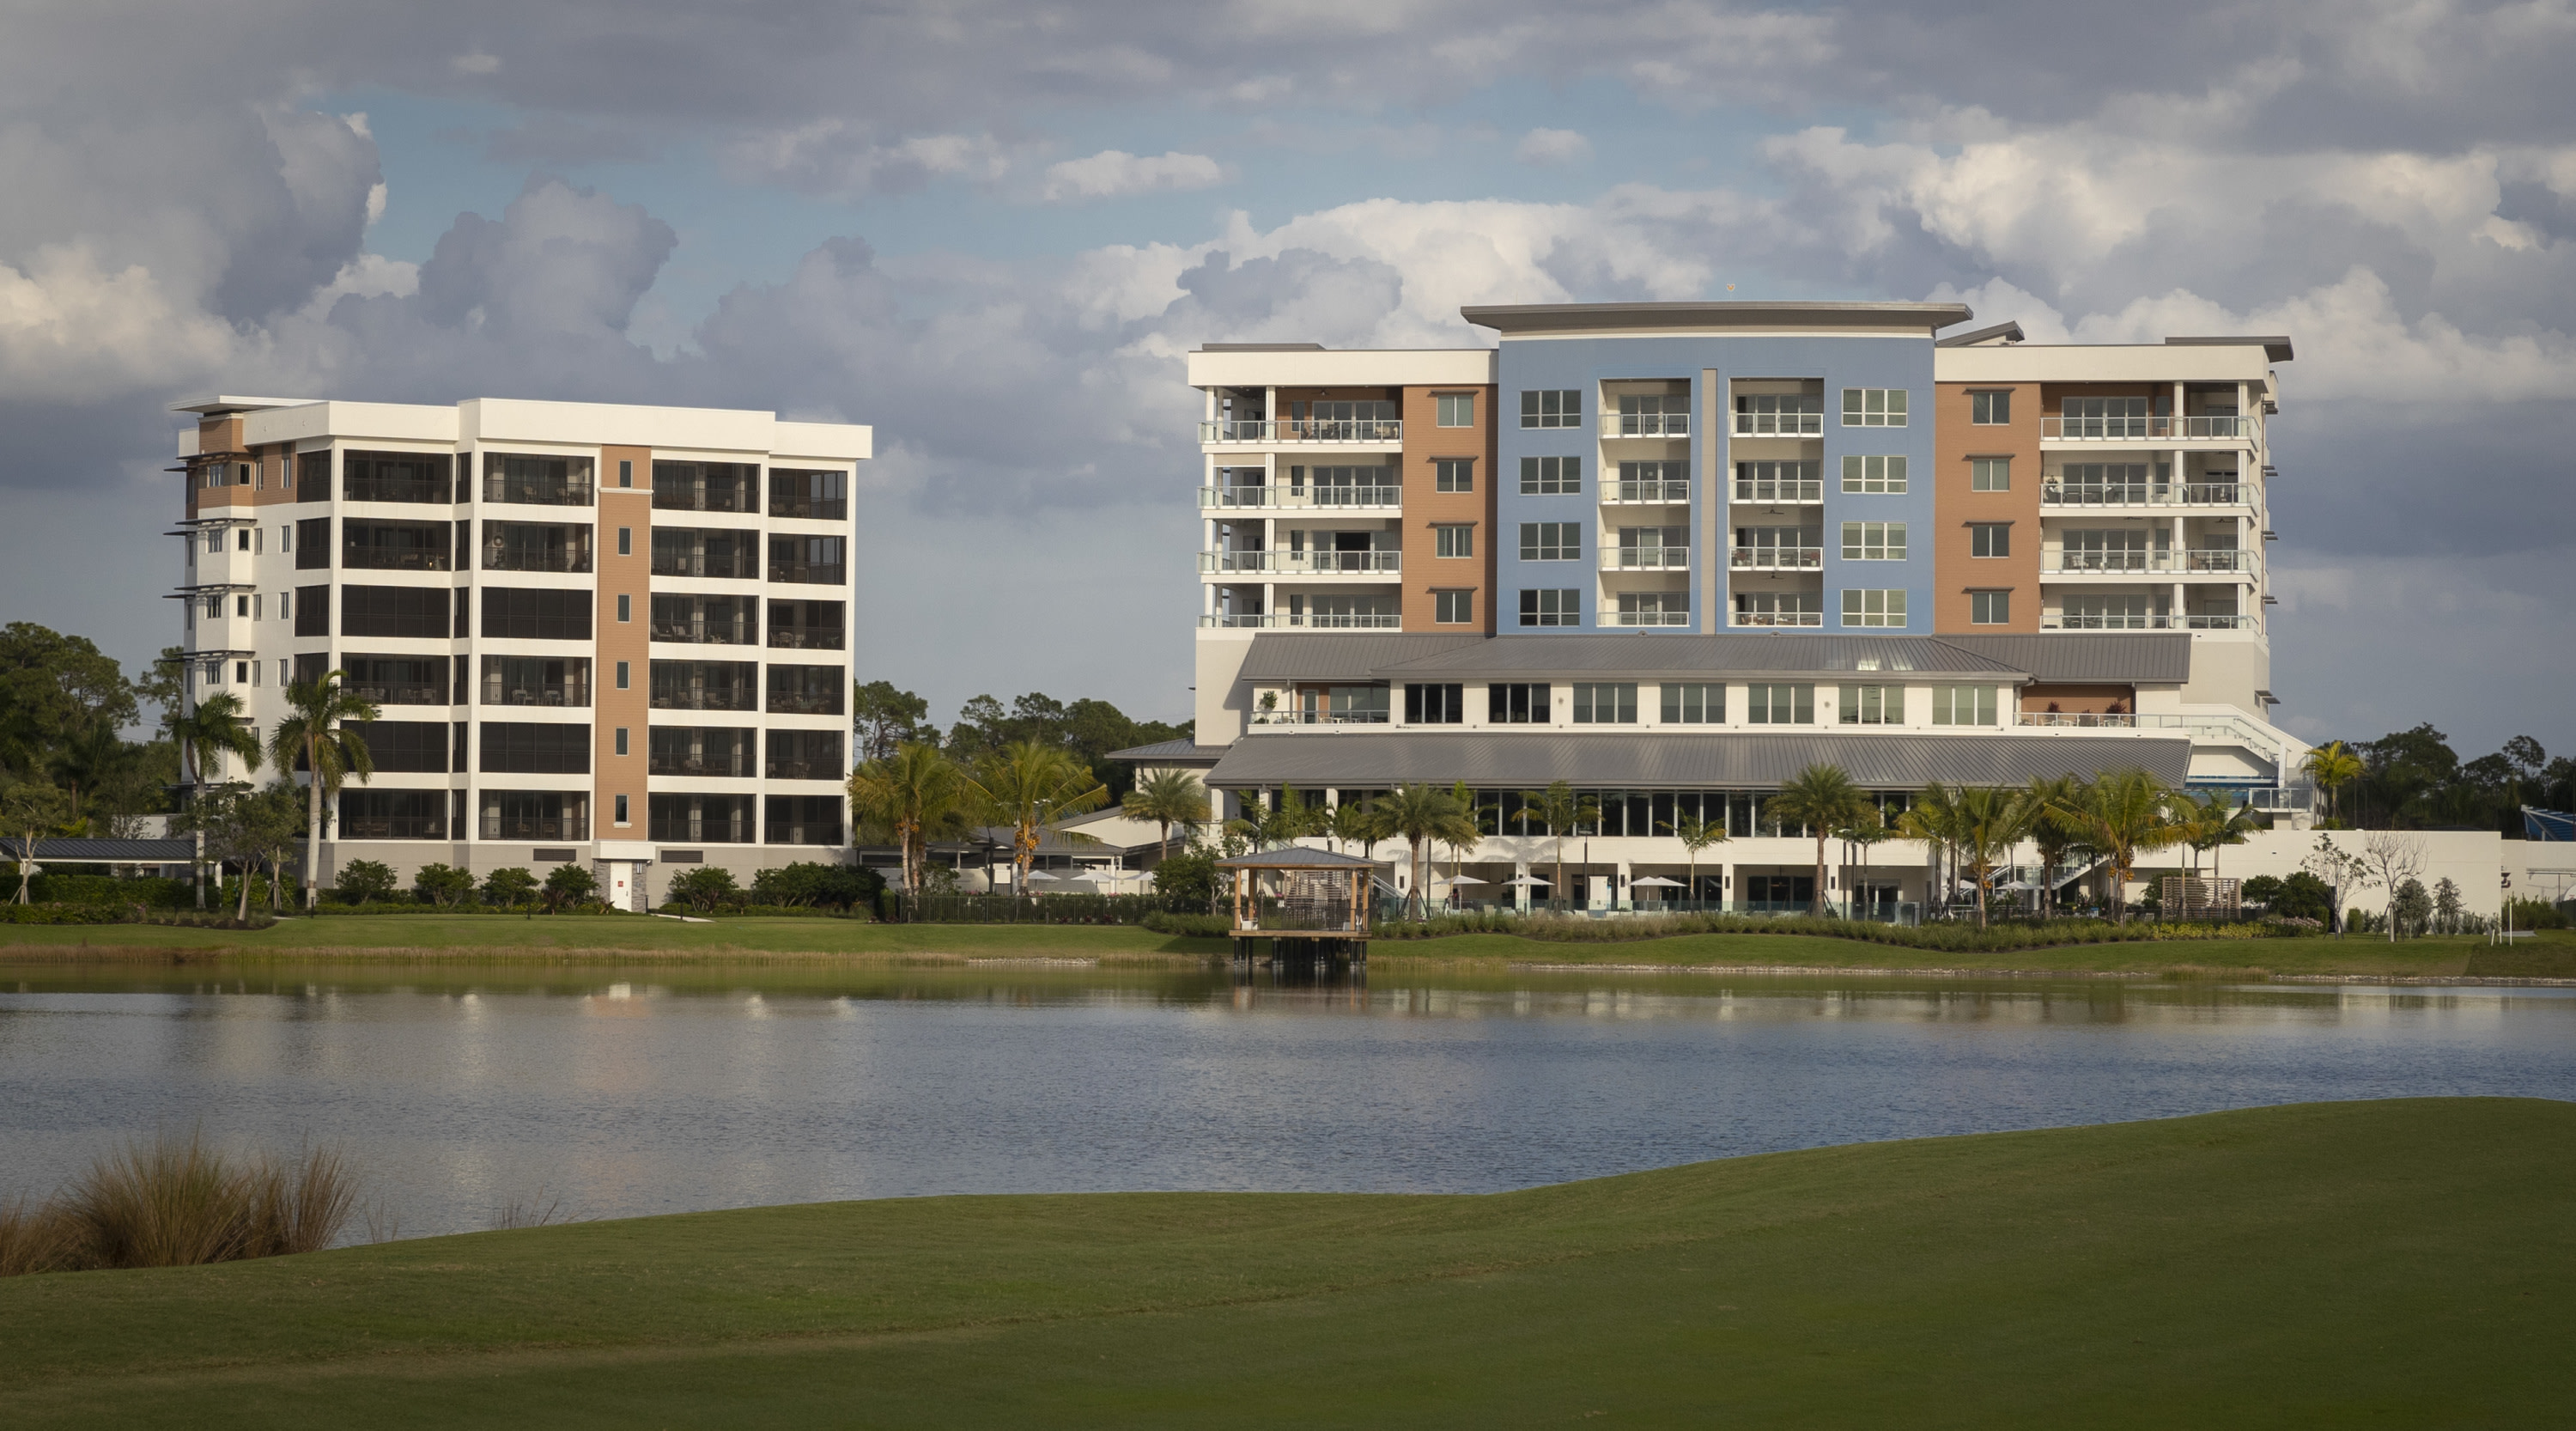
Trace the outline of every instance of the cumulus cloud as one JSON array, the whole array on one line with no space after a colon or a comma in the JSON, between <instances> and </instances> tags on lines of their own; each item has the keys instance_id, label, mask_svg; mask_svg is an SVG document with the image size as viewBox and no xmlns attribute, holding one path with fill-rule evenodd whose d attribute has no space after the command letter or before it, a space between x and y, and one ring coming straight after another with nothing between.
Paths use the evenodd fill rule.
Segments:
<instances>
[{"instance_id":1,"label":"cumulus cloud","mask_svg":"<svg viewBox=\"0 0 2576 1431\"><path fill-rule=\"evenodd\" d=\"M1230 176L1225 166L1208 156L1171 151L1158 156L1139 156L1113 149L1048 166L1040 196L1044 202L1059 203L1169 191L1204 189L1225 182Z\"/></svg>"},{"instance_id":2,"label":"cumulus cloud","mask_svg":"<svg viewBox=\"0 0 2576 1431\"><path fill-rule=\"evenodd\" d=\"M1533 128L1524 135L1515 148L1515 158L1524 164L1548 166L1578 163L1591 158L1593 151L1589 140L1579 132L1565 129Z\"/></svg>"}]
</instances>

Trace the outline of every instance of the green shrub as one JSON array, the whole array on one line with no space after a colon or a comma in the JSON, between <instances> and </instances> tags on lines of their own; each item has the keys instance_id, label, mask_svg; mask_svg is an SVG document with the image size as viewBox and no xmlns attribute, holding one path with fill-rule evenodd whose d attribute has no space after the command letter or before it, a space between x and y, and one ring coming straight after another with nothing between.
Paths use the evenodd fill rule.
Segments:
<instances>
[{"instance_id":1,"label":"green shrub","mask_svg":"<svg viewBox=\"0 0 2576 1431\"><path fill-rule=\"evenodd\" d=\"M730 871L720 866L704 866L675 877L668 888L671 901L701 913L712 912L720 907L737 901L741 893Z\"/></svg>"},{"instance_id":2,"label":"green shrub","mask_svg":"<svg viewBox=\"0 0 2576 1431\"><path fill-rule=\"evenodd\" d=\"M1203 843L1193 842L1186 848L1161 861L1154 870L1154 889L1157 894L1175 902L1194 902L1200 908L1209 908L1218 887L1216 864L1219 852Z\"/></svg>"},{"instance_id":3,"label":"green shrub","mask_svg":"<svg viewBox=\"0 0 2576 1431\"><path fill-rule=\"evenodd\" d=\"M481 896L487 904L514 908L531 902L539 888L539 882L529 870L519 867L496 869L486 876Z\"/></svg>"},{"instance_id":4,"label":"green shrub","mask_svg":"<svg viewBox=\"0 0 2576 1431\"><path fill-rule=\"evenodd\" d=\"M568 907L585 905L593 901L597 890L597 881L591 870L581 864L565 863L557 866L548 873L542 886L542 899L552 909L560 910Z\"/></svg>"},{"instance_id":5,"label":"green shrub","mask_svg":"<svg viewBox=\"0 0 2576 1431\"><path fill-rule=\"evenodd\" d=\"M885 883L883 875L871 869L834 863L802 862L760 871L754 878L750 893L757 904L779 906L826 906L844 909L853 907L872 908Z\"/></svg>"},{"instance_id":6,"label":"green shrub","mask_svg":"<svg viewBox=\"0 0 2576 1431\"><path fill-rule=\"evenodd\" d=\"M179 908L193 904L193 887L188 880L153 877L123 878L94 874L50 873L35 876L28 891L32 902L126 906L139 903L153 908ZM0 868L0 902L14 902L21 881L14 861Z\"/></svg>"},{"instance_id":7,"label":"green shrub","mask_svg":"<svg viewBox=\"0 0 2576 1431\"><path fill-rule=\"evenodd\" d=\"M1142 927L1155 932L1185 937L1221 938L1230 936L1230 917L1222 915L1158 912L1146 915L1140 922Z\"/></svg>"},{"instance_id":8,"label":"green shrub","mask_svg":"<svg viewBox=\"0 0 2576 1431\"><path fill-rule=\"evenodd\" d=\"M416 874L414 884L422 901L443 908L461 904L473 895L476 883L469 871L442 863L424 865Z\"/></svg>"},{"instance_id":9,"label":"green shrub","mask_svg":"<svg viewBox=\"0 0 2576 1431\"><path fill-rule=\"evenodd\" d=\"M350 861L340 868L333 893L338 899L365 905L377 900L390 898L398 886L393 871L381 862L360 859Z\"/></svg>"}]
</instances>

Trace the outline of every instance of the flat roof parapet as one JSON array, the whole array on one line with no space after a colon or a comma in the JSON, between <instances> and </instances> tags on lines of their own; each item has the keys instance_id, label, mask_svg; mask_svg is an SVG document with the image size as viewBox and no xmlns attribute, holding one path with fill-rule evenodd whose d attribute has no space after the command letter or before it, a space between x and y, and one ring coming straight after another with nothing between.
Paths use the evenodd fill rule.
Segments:
<instances>
[{"instance_id":1,"label":"flat roof parapet","mask_svg":"<svg viewBox=\"0 0 2576 1431\"><path fill-rule=\"evenodd\" d=\"M1617 332L1710 332L1737 329L1761 331L1921 331L1924 335L1974 318L1968 305L1952 303L1744 300L1668 302L1468 306L1459 310L1468 323L1497 330L1505 336L1590 335Z\"/></svg>"}]
</instances>

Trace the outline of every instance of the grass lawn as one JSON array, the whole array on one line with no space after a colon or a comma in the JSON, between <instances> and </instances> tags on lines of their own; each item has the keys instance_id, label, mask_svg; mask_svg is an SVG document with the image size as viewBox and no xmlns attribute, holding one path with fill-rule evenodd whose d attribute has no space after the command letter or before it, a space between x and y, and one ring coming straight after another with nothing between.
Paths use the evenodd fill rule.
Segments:
<instances>
[{"instance_id":1,"label":"grass lawn","mask_svg":"<svg viewBox=\"0 0 2576 1431\"><path fill-rule=\"evenodd\" d=\"M1174 1427L1456 1425L2034 1426L2541 1425L2565 1420L2564 1350L2576 1332L2576 1105L2534 1100L2414 1100L2293 1106L2134 1124L1833 1148L1754 1157L1485 1197L1169 1194L914 1199L745 1210L431 1239L209 1268L55 1275L0 1281L0 1414L11 1427L1009 1425Z\"/></svg>"},{"instance_id":2,"label":"grass lawn","mask_svg":"<svg viewBox=\"0 0 2576 1431\"><path fill-rule=\"evenodd\" d=\"M1225 953L1225 941L1179 938L1115 926L879 925L853 921L743 917L696 923L637 917L513 917L407 914L290 919L259 933L152 926L0 926L0 961L161 956L159 951L200 951L230 960L280 956L297 960L346 956L614 962L675 958L1054 957L1193 961ZM2439 977L2468 975L2576 977L2576 933L2550 931L2516 949L2495 949L2474 938L2426 938L2391 943L2368 937L2106 944L1978 953L1950 953L1803 935L1706 934L1612 943L1543 941L1509 934L1378 942L1371 959L1389 969L1501 963L1786 966L1868 969L1964 968L2067 972L2200 972Z\"/></svg>"}]
</instances>

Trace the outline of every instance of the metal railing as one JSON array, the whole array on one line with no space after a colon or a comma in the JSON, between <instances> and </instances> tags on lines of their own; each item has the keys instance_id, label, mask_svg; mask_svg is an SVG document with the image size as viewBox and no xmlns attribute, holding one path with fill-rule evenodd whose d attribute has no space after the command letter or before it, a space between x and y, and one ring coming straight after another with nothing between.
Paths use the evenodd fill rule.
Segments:
<instances>
[{"instance_id":1,"label":"metal railing","mask_svg":"<svg viewBox=\"0 0 2576 1431\"><path fill-rule=\"evenodd\" d=\"M768 695L768 710L772 713L805 714L840 714L842 710L842 698L837 691L811 692L773 690Z\"/></svg>"},{"instance_id":2,"label":"metal railing","mask_svg":"<svg viewBox=\"0 0 2576 1431\"><path fill-rule=\"evenodd\" d=\"M1794 570L1817 569L1821 567L1822 548L1818 546L1779 547L1775 546L1738 547L1731 548L1730 566L1737 569L1766 570Z\"/></svg>"},{"instance_id":3,"label":"metal railing","mask_svg":"<svg viewBox=\"0 0 2576 1431\"><path fill-rule=\"evenodd\" d=\"M1823 485L1822 480L1768 479L1738 479L1734 483L1736 502L1792 503L1818 503L1822 501Z\"/></svg>"},{"instance_id":4,"label":"metal railing","mask_svg":"<svg viewBox=\"0 0 2576 1431\"><path fill-rule=\"evenodd\" d=\"M658 482L654 486L651 504L653 509L734 513L753 513L759 510L758 498L747 483L727 484L674 483Z\"/></svg>"},{"instance_id":5,"label":"metal railing","mask_svg":"<svg viewBox=\"0 0 2576 1431\"><path fill-rule=\"evenodd\" d=\"M649 692L649 706L654 709L744 711L756 710L758 705L757 694L749 685L729 688L693 689L655 688Z\"/></svg>"},{"instance_id":6,"label":"metal railing","mask_svg":"<svg viewBox=\"0 0 2576 1431\"><path fill-rule=\"evenodd\" d=\"M2015 722L2019 727L2057 729L2139 729L2141 717L2132 713L2052 712L2021 712Z\"/></svg>"},{"instance_id":7,"label":"metal railing","mask_svg":"<svg viewBox=\"0 0 2576 1431\"><path fill-rule=\"evenodd\" d=\"M1401 570L1401 553L1396 551L1328 551L1228 550L1199 552L1199 570L1203 573L1267 573L1301 575L1367 575L1397 573Z\"/></svg>"},{"instance_id":8,"label":"metal railing","mask_svg":"<svg viewBox=\"0 0 2576 1431\"><path fill-rule=\"evenodd\" d=\"M2250 439L2255 431L2255 418L2233 415L2186 416L2178 419L2170 416L2042 416L2042 440L2073 441L2144 441L2170 438L2236 440Z\"/></svg>"},{"instance_id":9,"label":"metal railing","mask_svg":"<svg viewBox=\"0 0 2576 1431\"><path fill-rule=\"evenodd\" d=\"M344 545L341 566L345 570L451 571L451 554L443 541L437 548L390 549L370 546Z\"/></svg>"},{"instance_id":10,"label":"metal railing","mask_svg":"<svg viewBox=\"0 0 2576 1431\"><path fill-rule=\"evenodd\" d=\"M772 779L818 780L841 780L845 773L837 762L801 759L769 759L765 766L766 777Z\"/></svg>"},{"instance_id":11,"label":"metal railing","mask_svg":"<svg viewBox=\"0 0 2576 1431\"><path fill-rule=\"evenodd\" d=\"M847 519L848 507L847 498L817 498L805 495L783 496L773 493L769 501L768 514L774 518L814 519L838 521Z\"/></svg>"},{"instance_id":12,"label":"metal railing","mask_svg":"<svg viewBox=\"0 0 2576 1431\"><path fill-rule=\"evenodd\" d=\"M792 627L775 626L768 628L768 646L773 649L842 650L846 647L845 631L834 628Z\"/></svg>"},{"instance_id":13,"label":"metal railing","mask_svg":"<svg viewBox=\"0 0 2576 1431\"><path fill-rule=\"evenodd\" d=\"M579 841L587 839L587 820L582 817L510 817L486 812L481 819L481 838L488 840L562 840Z\"/></svg>"},{"instance_id":14,"label":"metal railing","mask_svg":"<svg viewBox=\"0 0 2576 1431\"><path fill-rule=\"evenodd\" d=\"M743 645L756 644L752 634L753 628L748 620L729 623L698 621L685 622L657 621L650 623L650 639L654 641L695 644L722 644Z\"/></svg>"},{"instance_id":15,"label":"metal railing","mask_svg":"<svg viewBox=\"0 0 2576 1431\"><path fill-rule=\"evenodd\" d=\"M344 688L353 696L380 705L429 705L444 706L452 704L447 684L396 684L353 682Z\"/></svg>"},{"instance_id":16,"label":"metal railing","mask_svg":"<svg viewBox=\"0 0 2576 1431\"><path fill-rule=\"evenodd\" d=\"M588 507L594 504L594 487L588 482L548 482L487 475L483 482L483 500L488 503Z\"/></svg>"},{"instance_id":17,"label":"metal railing","mask_svg":"<svg viewBox=\"0 0 2576 1431\"><path fill-rule=\"evenodd\" d=\"M1687 504L1690 500L1689 481L1647 480L1616 480L1602 483L1602 503L1610 505L1630 505L1641 504L1660 505Z\"/></svg>"},{"instance_id":18,"label":"metal railing","mask_svg":"<svg viewBox=\"0 0 2576 1431\"><path fill-rule=\"evenodd\" d=\"M1349 725L1373 725L1390 723L1391 713L1383 710L1338 711L1293 709L1256 711L1249 724L1281 726Z\"/></svg>"},{"instance_id":19,"label":"metal railing","mask_svg":"<svg viewBox=\"0 0 2576 1431\"><path fill-rule=\"evenodd\" d=\"M1684 438L1690 434L1690 414L1683 413L1602 413L1600 421L1600 435L1605 438Z\"/></svg>"},{"instance_id":20,"label":"metal railing","mask_svg":"<svg viewBox=\"0 0 2576 1431\"><path fill-rule=\"evenodd\" d=\"M648 775L658 775L721 778L751 778L753 759L748 751L726 756L652 757L648 762Z\"/></svg>"},{"instance_id":21,"label":"metal railing","mask_svg":"<svg viewBox=\"0 0 2576 1431\"><path fill-rule=\"evenodd\" d=\"M1739 412L1735 414L1734 434L1740 436L1816 436L1821 434L1823 415L1821 411L1785 412Z\"/></svg>"},{"instance_id":22,"label":"metal railing","mask_svg":"<svg viewBox=\"0 0 2576 1431\"><path fill-rule=\"evenodd\" d=\"M486 546L482 569L489 571L587 573L592 570L592 553L585 543L579 546Z\"/></svg>"},{"instance_id":23,"label":"metal railing","mask_svg":"<svg viewBox=\"0 0 2576 1431\"><path fill-rule=\"evenodd\" d=\"M2044 481L2040 501L2047 506L2119 506L2142 505L2246 506L2256 504L2251 483L2177 483L2148 481L2123 483L2075 484L2052 478Z\"/></svg>"},{"instance_id":24,"label":"metal railing","mask_svg":"<svg viewBox=\"0 0 2576 1431\"><path fill-rule=\"evenodd\" d=\"M506 686L497 678L487 678L484 684L482 704L498 706L587 707L592 703L587 682L572 682Z\"/></svg>"},{"instance_id":25,"label":"metal railing","mask_svg":"<svg viewBox=\"0 0 2576 1431\"><path fill-rule=\"evenodd\" d=\"M1605 571L1628 570L1687 570L1690 566L1690 548L1682 546L1634 547L1601 547L1599 554L1599 568Z\"/></svg>"},{"instance_id":26,"label":"metal railing","mask_svg":"<svg viewBox=\"0 0 2576 1431\"><path fill-rule=\"evenodd\" d=\"M774 560L768 563L767 580L773 583L792 584L845 585L847 581L846 564Z\"/></svg>"},{"instance_id":27,"label":"metal railing","mask_svg":"<svg viewBox=\"0 0 2576 1431\"><path fill-rule=\"evenodd\" d=\"M1226 614L1202 615L1198 623L1202 628L1251 629L1401 629L1401 616L1392 613L1330 614L1266 614Z\"/></svg>"},{"instance_id":28,"label":"metal railing","mask_svg":"<svg viewBox=\"0 0 2576 1431\"><path fill-rule=\"evenodd\" d=\"M2240 614L2187 614L2183 619L2185 630L2259 630L2259 620L2256 616Z\"/></svg>"},{"instance_id":29,"label":"metal railing","mask_svg":"<svg viewBox=\"0 0 2576 1431\"><path fill-rule=\"evenodd\" d=\"M445 839L447 822L444 816L343 816L339 821L339 838L345 840L392 839Z\"/></svg>"},{"instance_id":30,"label":"metal railing","mask_svg":"<svg viewBox=\"0 0 2576 1431\"><path fill-rule=\"evenodd\" d=\"M415 504L451 504L453 491L451 483L445 479L425 479L413 480L344 474L343 500Z\"/></svg>"},{"instance_id":31,"label":"metal railing","mask_svg":"<svg viewBox=\"0 0 2576 1431\"><path fill-rule=\"evenodd\" d=\"M2182 552L2130 550L2102 551L2043 551L2042 568L2043 574L2196 573L2237 573L2254 571L2254 552L2240 549L2187 549Z\"/></svg>"},{"instance_id":32,"label":"metal railing","mask_svg":"<svg viewBox=\"0 0 2576 1431\"><path fill-rule=\"evenodd\" d=\"M2043 630L2161 630L2176 629L2178 618L2160 614L2090 613L2042 613L2041 624Z\"/></svg>"},{"instance_id":33,"label":"metal railing","mask_svg":"<svg viewBox=\"0 0 2576 1431\"><path fill-rule=\"evenodd\" d=\"M1689 612L1685 609L1674 611L1640 611L1628 612L1608 611L1600 615L1598 624L1604 627L1621 626L1687 626L1692 621Z\"/></svg>"},{"instance_id":34,"label":"metal railing","mask_svg":"<svg viewBox=\"0 0 2576 1431\"><path fill-rule=\"evenodd\" d=\"M1245 420L1203 421L1200 425L1202 443L1297 442L1339 443L1397 443L1402 441L1402 420L1372 419L1317 419Z\"/></svg>"},{"instance_id":35,"label":"metal railing","mask_svg":"<svg viewBox=\"0 0 2576 1431\"><path fill-rule=\"evenodd\" d=\"M1247 485L1226 487L1202 487L1198 493L1201 508L1326 508L1400 507L1403 492L1400 486L1331 486L1309 485L1304 487Z\"/></svg>"},{"instance_id":36,"label":"metal railing","mask_svg":"<svg viewBox=\"0 0 2576 1431\"><path fill-rule=\"evenodd\" d=\"M1801 627L1822 625L1822 611L1797 611L1793 612L1732 612L1730 624L1741 627Z\"/></svg>"},{"instance_id":37,"label":"metal railing","mask_svg":"<svg viewBox=\"0 0 2576 1431\"><path fill-rule=\"evenodd\" d=\"M748 552L727 556L715 556L699 553L666 553L656 552L650 570L653 576L666 576L756 580L760 577L760 564L757 558Z\"/></svg>"}]
</instances>

